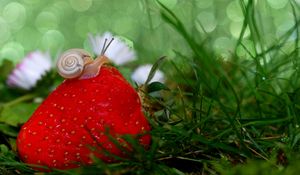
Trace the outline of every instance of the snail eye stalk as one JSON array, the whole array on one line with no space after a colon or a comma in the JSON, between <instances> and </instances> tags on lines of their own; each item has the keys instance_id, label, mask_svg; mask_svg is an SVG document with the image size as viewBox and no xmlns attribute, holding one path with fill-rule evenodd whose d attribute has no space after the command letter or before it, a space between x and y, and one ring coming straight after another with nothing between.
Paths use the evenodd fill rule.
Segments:
<instances>
[{"instance_id":1,"label":"snail eye stalk","mask_svg":"<svg viewBox=\"0 0 300 175\"><path fill-rule=\"evenodd\" d=\"M113 37L106 46L107 40L108 39L105 39L104 44L101 50L101 54L99 55L104 55L106 51L113 41L114 39Z\"/></svg>"}]
</instances>

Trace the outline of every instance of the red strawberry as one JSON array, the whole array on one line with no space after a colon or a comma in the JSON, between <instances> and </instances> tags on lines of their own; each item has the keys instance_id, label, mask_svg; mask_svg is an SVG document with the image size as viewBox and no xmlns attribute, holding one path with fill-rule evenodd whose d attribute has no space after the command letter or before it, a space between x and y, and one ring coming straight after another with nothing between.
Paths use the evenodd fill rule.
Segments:
<instances>
[{"instance_id":1,"label":"red strawberry","mask_svg":"<svg viewBox=\"0 0 300 175\"><path fill-rule=\"evenodd\" d=\"M19 154L22 160L27 163L47 166L51 168L66 169L77 167L81 164L92 164L91 155L93 154L107 162L113 161L113 159L100 153L99 150L105 149L111 153L120 156L125 156L110 139L106 136L106 128L109 128L109 134L116 138L121 143L125 141L119 138L125 134L130 134L135 137L150 130L150 126L142 112L140 99L136 92L117 70L111 66L103 65L97 77L86 79L73 79L65 80L57 89L52 92L38 108L31 117L28 122L23 125L17 139L17 146ZM150 142L150 134L139 137L139 142L143 145L147 146ZM91 147L97 150L91 149Z\"/></svg>"}]
</instances>

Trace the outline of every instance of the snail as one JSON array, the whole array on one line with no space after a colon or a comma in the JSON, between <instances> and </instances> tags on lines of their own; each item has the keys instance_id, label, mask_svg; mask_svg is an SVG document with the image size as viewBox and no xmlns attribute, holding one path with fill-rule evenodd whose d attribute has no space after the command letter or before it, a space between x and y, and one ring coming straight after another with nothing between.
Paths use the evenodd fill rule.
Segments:
<instances>
[{"instance_id":1,"label":"snail","mask_svg":"<svg viewBox=\"0 0 300 175\"><path fill-rule=\"evenodd\" d=\"M112 42L113 42L114 38L112 38L106 45L107 41L107 39L106 38L101 51L101 54L94 60L88 52L82 49L71 49L66 51L61 55L57 61L57 68L58 72L63 78L70 79L78 78L79 79L86 79L94 77L98 75L100 71L100 69L103 64L110 63L109 59L105 56L104 55L104 54Z\"/></svg>"},{"instance_id":2,"label":"snail","mask_svg":"<svg viewBox=\"0 0 300 175\"><path fill-rule=\"evenodd\" d=\"M68 79L72 79L76 78L81 79L85 79L94 77L98 75L100 70L101 66L106 63L110 63L107 57L103 55L101 55L94 60L88 52L82 49L71 49L66 51L61 55L57 61L57 70L60 75L64 78Z\"/></svg>"}]
</instances>

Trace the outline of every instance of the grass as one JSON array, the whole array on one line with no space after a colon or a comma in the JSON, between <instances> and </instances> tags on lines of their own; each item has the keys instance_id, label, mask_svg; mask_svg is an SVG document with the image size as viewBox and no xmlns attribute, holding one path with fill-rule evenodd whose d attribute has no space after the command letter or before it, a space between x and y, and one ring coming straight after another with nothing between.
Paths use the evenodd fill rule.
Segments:
<instances>
[{"instance_id":1,"label":"grass","mask_svg":"<svg viewBox=\"0 0 300 175\"><path fill-rule=\"evenodd\" d=\"M148 105L145 111L152 126L152 145L148 150L144 150L129 137L125 139L134 146L135 153L127 160L112 164L106 164L96 159L96 165L65 171L54 171L49 174L190 174L296 174L300 170L296 163L300 160L299 147L300 135L299 118L300 114L299 47L299 6L294 1L290 1L294 19L294 26L271 44L267 44L264 38L265 34L260 16L253 0L243 1L239 1L244 17L243 26L230 59L225 60L216 55L207 36L202 36L188 31L183 22L176 14L158 1L162 19L183 38L189 49L188 56L186 51L176 50L175 59L159 59L154 68L165 66L169 70L168 77L172 77L165 85L159 83L146 85L139 88ZM17 155L11 151L12 147L6 134L6 145L1 145L0 160L0 172L4 174L32 174L33 170L19 161ZM245 45L244 36L246 29L250 30L250 38L252 49ZM288 42L292 34L296 34L296 38L293 43ZM246 53L246 57L238 56L239 49ZM160 95L153 95L153 90ZM285 47L289 47L287 52Z\"/></svg>"}]
</instances>

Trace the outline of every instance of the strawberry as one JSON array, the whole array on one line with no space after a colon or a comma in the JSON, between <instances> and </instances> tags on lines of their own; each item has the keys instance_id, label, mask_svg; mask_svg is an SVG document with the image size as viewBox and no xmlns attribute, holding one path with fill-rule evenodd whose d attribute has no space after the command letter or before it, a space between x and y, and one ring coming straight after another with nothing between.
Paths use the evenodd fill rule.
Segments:
<instances>
[{"instance_id":1,"label":"strawberry","mask_svg":"<svg viewBox=\"0 0 300 175\"><path fill-rule=\"evenodd\" d=\"M19 155L22 161L27 163L40 165L58 169L68 169L77 167L81 164L92 164L91 154L107 162L113 162L114 159L101 151L105 150L112 154L123 157L126 155L108 138L107 133L124 145L125 141L121 137L127 133L138 139L139 143L147 147L150 143L151 138L149 134L144 134L150 130L150 126L142 112L140 99L137 93L119 72L116 68L108 65L103 65L98 75L94 77L86 79L67 79L50 94L37 109L28 121L23 125L17 138L17 146Z\"/></svg>"}]
</instances>

